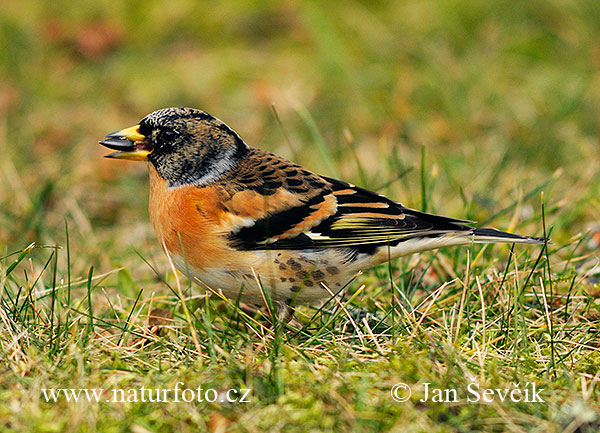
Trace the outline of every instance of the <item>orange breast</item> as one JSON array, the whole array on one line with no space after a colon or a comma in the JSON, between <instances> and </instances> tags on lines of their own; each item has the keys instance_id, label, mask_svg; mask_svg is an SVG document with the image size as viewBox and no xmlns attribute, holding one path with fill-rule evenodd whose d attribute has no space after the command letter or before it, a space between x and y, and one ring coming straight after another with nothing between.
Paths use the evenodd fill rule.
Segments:
<instances>
[{"instance_id":1,"label":"orange breast","mask_svg":"<svg viewBox=\"0 0 600 433\"><path fill-rule=\"evenodd\" d=\"M223 233L227 232L225 216L220 206L221 200L219 191L212 188L201 188L190 186L184 186L170 189L165 180L160 177L153 166L149 163L150 185L149 210L150 218L159 240L165 244L170 253L180 255L182 245L186 259L191 266L197 269L226 265L233 257L234 253L228 244Z\"/></svg>"}]
</instances>

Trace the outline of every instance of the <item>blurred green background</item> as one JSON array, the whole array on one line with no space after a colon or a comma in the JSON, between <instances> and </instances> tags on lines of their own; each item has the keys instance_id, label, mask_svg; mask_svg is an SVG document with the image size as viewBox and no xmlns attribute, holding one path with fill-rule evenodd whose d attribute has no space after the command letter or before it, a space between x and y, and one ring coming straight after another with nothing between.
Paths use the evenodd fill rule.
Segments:
<instances>
[{"instance_id":1,"label":"blurred green background","mask_svg":"<svg viewBox=\"0 0 600 433\"><path fill-rule=\"evenodd\" d=\"M413 208L423 205L418 171L404 172L420 165L421 147L425 145L427 166L432 176L429 210L484 220L562 169L564 173L549 198L550 202L570 201L566 216L557 223L572 234L598 220L597 180L600 43L600 5L592 1L390 1L368 2L230 1L211 3L182 0L166 1L102 1L4 1L0 7L0 183L0 242L19 248L31 241L56 243L65 216L72 218L84 247L101 252L104 241L114 238L114 227L128 225L125 240L135 243L132 232L145 236L145 172L141 165L102 160L105 150L96 144L104 134L134 123L149 112L168 106L199 107L226 121L249 143L287 156L320 173L340 176L372 188L394 181L403 172L402 181L382 190ZM283 128L277 122L272 105L279 114ZM584 210L575 205L585 198ZM537 195L531 206L540 207Z\"/></svg>"}]
</instances>

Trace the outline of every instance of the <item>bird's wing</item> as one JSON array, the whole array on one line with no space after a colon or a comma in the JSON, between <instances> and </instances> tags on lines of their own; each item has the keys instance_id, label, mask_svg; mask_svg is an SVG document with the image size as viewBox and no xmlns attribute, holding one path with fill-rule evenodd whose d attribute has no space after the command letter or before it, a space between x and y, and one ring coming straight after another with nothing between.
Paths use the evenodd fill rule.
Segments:
<instances>
[{"instance_id":1,"label":"bird's wing","mask_svg":"<svg viewBox=\"0 0 600 433\"><path fill-rule=\"evenodd\" d=\"M463 224L472 222L464 220L424 213L406 207L377 193L334 179L324 178L330 183L332 190L332 195L336 198L337 206L336 212L306 233L313 243L313 248L332 247L349 247L368 250L378 246L395 245L402 241L414 238L436 236L456 232L469 233L474 229Z\"/></svg>"},{"instance_id":2,"label":"bird's wing","mask_svg":"<svg viewBox=\"0 0 600 433\"><path fill-rule=\"evenodd\" d=\"M384 245L395 245L401 241L424 236L435 236L451 232L470 232L473 228L463 225L466 221L422 213L405 207L381 195L344 182L316 175L284 159L269 154L256 158L257 164L249 163L244 170L239 170L234 179L226 180L229 185L237 183L240 187L224 205L229 212L239 217L239 222L228 235L231 242L236 248L249 250L274 249L312 249L342 247L365 250Z\"/></svg>"}]
</instances>

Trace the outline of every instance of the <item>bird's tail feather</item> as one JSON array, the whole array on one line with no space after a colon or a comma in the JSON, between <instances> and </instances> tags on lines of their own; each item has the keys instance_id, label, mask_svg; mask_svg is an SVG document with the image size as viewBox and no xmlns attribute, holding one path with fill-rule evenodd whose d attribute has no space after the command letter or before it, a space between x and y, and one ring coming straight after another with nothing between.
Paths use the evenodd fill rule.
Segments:
<instances>
[{"instance_id":1,"label":"bird's tail feather","mask_svg":"<svg viewBox=\"0 0 600 433\"><path fill-rule=\"evenodd\" d=\"M463 225L460 230L453 230L443 231L427 236L423 236L417 237L400 242L391 248L381 247L381 256L376 257L376 262L388 260L422 251L431 250L443 247L466 245L473 243L514 243L537 244L543 244L548 241L542 238L523 236L504 232L490 228L471 228Z\"/></svg>"},{"instance_id":2,"label":"bird's tail feather","mask_svg":"<svg viewBox=\"0 0 600 433\"><path fill-rule=\"evenodd\" d=\"M472 233L473 237L473 242L478 243L492 243L496 242L501 243L514 243L537 244L543 244L549 241L547 239L536 237L523 236L500 231L492 228L475 228Z\"/></svg>"}]
</instances>

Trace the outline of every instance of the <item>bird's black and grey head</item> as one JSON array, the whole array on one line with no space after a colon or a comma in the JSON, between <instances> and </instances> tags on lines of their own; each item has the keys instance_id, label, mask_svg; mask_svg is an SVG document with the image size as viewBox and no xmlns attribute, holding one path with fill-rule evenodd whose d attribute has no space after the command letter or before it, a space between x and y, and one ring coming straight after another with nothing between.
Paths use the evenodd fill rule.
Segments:
<instances>
[{"instance_id":1,"label":"bird's black and grey head","mask_svg":"<svg viewBox=\"0 0 600 433\"><path fill-rule=\"evenodd\" d=\"M171 187L186 185L203 185L218 179L236 165L249 149L239 135L220 120L201 110L190 108L167 108L153 112L141 120L139 124L108 135L99 143L116 151L106 157L135 160L148 160L156 169L159 175L166 180Z\"/></svg>"}]
</instances>

